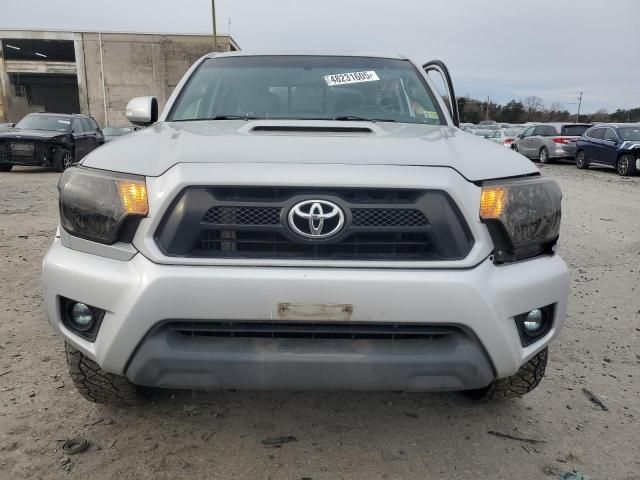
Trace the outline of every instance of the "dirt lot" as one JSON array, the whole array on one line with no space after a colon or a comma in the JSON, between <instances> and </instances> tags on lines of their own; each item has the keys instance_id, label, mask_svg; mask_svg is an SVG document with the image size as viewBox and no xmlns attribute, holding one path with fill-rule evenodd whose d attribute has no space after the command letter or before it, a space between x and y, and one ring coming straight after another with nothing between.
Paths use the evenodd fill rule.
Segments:
<instances>
[{"instance_id":1,"label":"dirt lot","mask_svg":"<svg viewBox=\"0 0 640 480\"><path fill-rule=\"evenodd\" d=\"M382 394L217 392L163 392L148 407L123 410L88 403L76 393L67 374L62 341L51 333L43 313L40 280L41 260L51 240L57 221L56 173L20 168L0 175L0 479L44 478L139 479L352 479L526 479L559 478L561 472L577 470L595 479L640 480L640 189L640 177L624 179L607 170L579 171L569 164L544 167L544 173L559 180L565 195L560 251L571 268L572 288L567 326L552 349L546 377L540 387L526 398L499 404L476 404L459 394L426 395L391 393ZM92 442L88 451L69 458L61 452L62 440L80 436ZM545 441L529 443L492 436L488 430ZM583 387L600 396L608 408L606 412L584 396ZM261 442L270 437L289 437L290 442L272 447Z\"/></svg>"}]
</instances>

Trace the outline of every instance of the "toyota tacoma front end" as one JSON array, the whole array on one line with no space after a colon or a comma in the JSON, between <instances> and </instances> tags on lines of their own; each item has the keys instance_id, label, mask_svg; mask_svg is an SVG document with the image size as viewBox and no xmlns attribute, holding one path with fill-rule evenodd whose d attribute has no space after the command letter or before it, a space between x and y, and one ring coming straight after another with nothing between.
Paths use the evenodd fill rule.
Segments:
<instances>
[{"instance_id":1,"label":"toyota tacoma front end","mask_svg":"<svg viewBox=\"0 0 640 480\"><path fill-rule=\"evenodd\" d=\"M522 395L536 386L544 373L548 346L564 323L568 290L568 268L554 250L559 235L561 194L555 182L544 177L523 157L459 131L425 71L402 57L274 55L237 53L204 56L188 71L159 117L152 97L133 99L127 111L130 120L152 126L91 153L79 167L67 170L59 180L61 228L44 261L45 297L50 324L65 338L70 372L82 395L93 401L126 405L138 401L137 386L197 389L389 390L420 391L466 390L483 399Z\"/></svg>"}]
</instances>

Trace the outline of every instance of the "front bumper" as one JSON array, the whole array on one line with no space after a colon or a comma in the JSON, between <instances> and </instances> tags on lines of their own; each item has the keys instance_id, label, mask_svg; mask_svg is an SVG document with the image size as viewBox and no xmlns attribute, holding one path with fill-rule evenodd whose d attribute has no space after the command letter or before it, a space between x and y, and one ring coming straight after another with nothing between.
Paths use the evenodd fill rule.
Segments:
<instances>
[{"instance_id":1,"label":"front bumper","mask_svg":"<svg viewBox=\"0 0 640 480\"><path fill-rule=\"evenodd\" d=\"M568 269L560 257L552 256L496 267L488 258L473 268L404 270L361 268L331 268L191 266L157 264L138 253L125 262L65 248L57 238L43 261L44 291L49 322L71 344L109 372L128 376L136 382L159 386L225 388L233 384L229 379L238 378L236 388L344 388L351 384L358 389L430 390L475 388L495 378L509 376L556 337L564 322L568 292ZM471 334L467 340L427 351L416 344L410 351L395 350L389 345L371 344L356 348L335 343L301 349L302 344L289 340L278 345L252 342L211 345L199 353L192 348L177 347L166 337L159 339L151 334L163 321L181 319L192 321L273 321L283 318L282 304L311 305L348 305L352 308L346 320L351 322L454 325ZM75 335L63 325L59 305L62 296L107 310L94 344ZM556 304L553 327L541 340L522 348L513 316L550 304ZM329 373L341 370L335 381L328 381ZM386 382L380 379L396 375L402 380ZM139 351L152 352L145 358L135 356ZM291 382L283 381L281 376L290 376Z\"/></svg>"}]
</instances>

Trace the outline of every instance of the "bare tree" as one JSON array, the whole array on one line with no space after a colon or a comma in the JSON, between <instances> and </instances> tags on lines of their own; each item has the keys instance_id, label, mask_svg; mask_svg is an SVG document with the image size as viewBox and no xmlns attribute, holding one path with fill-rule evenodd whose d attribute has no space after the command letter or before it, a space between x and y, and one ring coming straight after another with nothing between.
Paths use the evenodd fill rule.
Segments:
<instances>
[{"instance_id":1,"label":"bare tree","mask_svg":"<svg viewBox=\"0 0 640 480\"><path fill-rule=\"evenodd\" d=\"M608 118L609 115L607 109L603 108L602 108L598 110L593 114L593 120L601 122L606 122Z\"/></svg>"},{"instance_id":2,"label":"bare tree","mask_svg":"<svg viewBox=\"0 0 640 480\"><path fill-rule=\"evenodd\" d=\"M545 112L545 119L549 122L566 120L561 117L565 108L563 104L559 102L554 102Z\"/></svg>"},{"instance_id":3,"label":"bare tree","mask_svg":"<svg viewBox=\"0 0 640 480\"><path fill-rule=\"evenodd\" d=\"M563 104L559 102L555 102L550 106L550 110L552 111L556 111L557 112L565 110L564 104Z\"/></svg>"},{"instance_id":4,"label":"bare tree","mask_svg":"<svg viewBox=\"0 0 640 480\"><path fill-rule=\"evenodd\" d=\"M535 96L530 96L525 98L523 102L524 104L527 121L533 121L537 114L543 110L544 104L543 100L539 97Z\"/></svg>"}]
</instances>

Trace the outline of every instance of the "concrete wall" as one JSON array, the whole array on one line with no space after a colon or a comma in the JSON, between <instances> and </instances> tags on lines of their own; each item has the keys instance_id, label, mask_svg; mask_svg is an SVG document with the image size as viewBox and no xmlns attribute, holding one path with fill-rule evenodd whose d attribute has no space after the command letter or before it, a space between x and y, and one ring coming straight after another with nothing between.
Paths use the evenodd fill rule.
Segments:
<instances>
[{"instance_id":1,"label":"concrete wall","mask_svg":"<svg viewBox=\"0 0 640 480\"><path fill-rule=\"evenodd\" d=\"M11 107L17 104L9 86L9 73L72 73L77 75L80 111L93 116L101 126L121 124L127 124L124 114L126 103L135 96L152 95L158 98L160 109L164 106L175 86L191 64L203 55L214 50L212 36L184 35L161 35L137 34L10 31L0 31L0 38L20 38L74 40L75 62L17 61L5 61L0 54L0 121L17 121L23 112ZM240 49L230 37L220 35L217 39L217 51L227 51Z\"/></svg>"},{"instance_id":2,"label":"concrete wall","mask_svg":"<svg viewBox=\"0 0 640 480\"><path fill-rule=\"evenodd\" d=\"M127 102L133 97L149 95L157 96L161 110L174 88L191 64L203 55L213 50L211 36L176 36L117 34L106 34L84 33L82 39L83 45L88 111L102 126L106 125L127 124L124 113ZM228 51L231 46L229 37L218 36L218 51ZM100 48L100 36L102 41L102 63Z\"/></svg>"}]
</instances>

